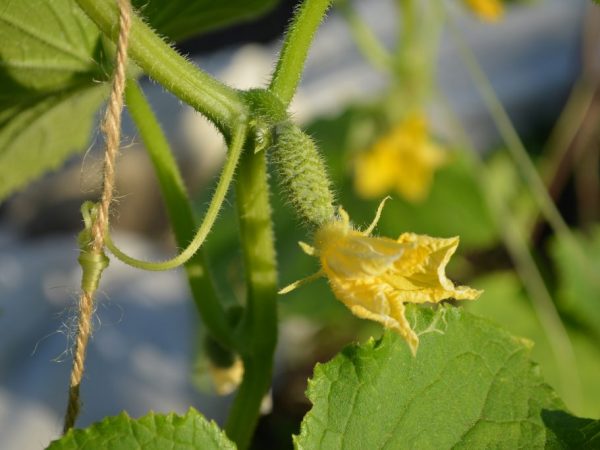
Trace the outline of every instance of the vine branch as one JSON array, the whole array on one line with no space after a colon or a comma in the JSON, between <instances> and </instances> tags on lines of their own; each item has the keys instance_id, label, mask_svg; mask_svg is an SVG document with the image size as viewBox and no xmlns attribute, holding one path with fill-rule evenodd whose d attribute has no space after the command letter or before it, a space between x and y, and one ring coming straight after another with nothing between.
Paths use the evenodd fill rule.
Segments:
<instances>
[{"instance_id":1,"label":"vine branch","mask_svg":"<svg viewBox=\"0 0 600 450\"><path fill-rule=\"evenodd\" d=\"M237 332L240 353L244 364L244 378L234 402L226 426L227 435L242 449L248 446L258 419L261 403L271 384L273 357L277 339L277 270L266 161L265 152L246 151L242 157L236 185L236 198L246 279L246 305L240 326Z\"/></svg>"},{"instance_id":2,"label":"vine branch","mask_svg":"<svg viewBox=\"0 0 600 450\"><path fill-rule=\"evenodd\" d=\"M183 101L208 117L225 135L230 136L241 119L243 119L247 112L245 104L237 92L204 72L182 56L152 30L139 16L134 13L131 20L131 40L129 51L131 58L151 77ZM114 41L119 37L114 25L118 20L118 10L112 0L76 0L81 9L92 19L104 34Z\"/></svg>"},{"instance_id":3,"label":"vine branch","mask_svg":"<svg viewBox=\"0 0 600 450\"><path fill-rule=\"evenodd\" d=\"M276 95L286 106L290 103L301 79L304 64L315 33L323 19L327 10L331 4L331 0L305 0L295 13L293 20L288 29L275 71L268 90Z\"/></svg>"},{"instance_id":4,"label":"vine branch","mask_svg":"<svg viewBox=\"0 0 600 450\"><path fill-rule=\"evenodd\" d=\"M125 91L126 101L129 112L139 132L145 147L152 162L166 207L168 215L178 246L185 247L193 238L193 232L197 227L190 201L182 177L167 140L150 106L137 82L130 79L127 83ZM212 337L222 345L227 347L231 346L232 332L227 322L225 312L218 296L207 265L203 249L199 249L186 263L185 268L193 298L204 324Z\"/></svg>"},{"instance_id":5,"label":"vine branch","mask_svg":"<svg viewBox=\"0 0 600 450\"><path fill-rule=\"evenodd\" d=\"M187 262L197 251L201 246L212 228L224 201L234 175L235 170L242 151L246 137L247 126L244 122L234 130L229 151L214 193L212 197L205 216L201 224L192 239L180 253L171 259L164 261L148 261L140 260L129 255L124 252L117 247L112 240L110 233L107 228L105 236L106 245L113 255L123 262L131 266L141 269L151 271L161 271L173 269Z\"/></svg>"}]
</instances>

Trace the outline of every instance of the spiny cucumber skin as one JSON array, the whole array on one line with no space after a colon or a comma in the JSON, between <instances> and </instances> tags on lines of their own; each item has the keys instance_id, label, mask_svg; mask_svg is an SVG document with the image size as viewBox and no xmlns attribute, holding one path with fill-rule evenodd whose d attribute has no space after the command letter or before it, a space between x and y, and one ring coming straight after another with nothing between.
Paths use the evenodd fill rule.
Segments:
<instances>
[{"instance_id":1,"label":"spiny cucumber skin","mask_svg":"<svg viewBox=\"0 0 600 450\"><path fill-rule=\"evenodd\" d=\"M259 150L271 146L269 153L278 173L280 183L290 202L303 220L314 225L319 226L332 220L335 216L334 201L325 165L313 140L300 129L290 121L285 107L278 98L268 91L260 89L247 91L243 94L248 105L254 116L255 148Z\"/></svg>"},{"instance_id":2,"label":"spiny cucumber skin","mask_svg":"<svg viewBox=\"0 0 600 450\"><path fill-rule=\"evenodd\" d=\"M275 129L275 144L271 151L271 158L276 167L282 187L299 216L304 220L314 225L319 226L332 220L335 215L334 198L325 165L313 140L299 128L290 122L286 121L277 125Z\"/></svg>"}]
</instances>

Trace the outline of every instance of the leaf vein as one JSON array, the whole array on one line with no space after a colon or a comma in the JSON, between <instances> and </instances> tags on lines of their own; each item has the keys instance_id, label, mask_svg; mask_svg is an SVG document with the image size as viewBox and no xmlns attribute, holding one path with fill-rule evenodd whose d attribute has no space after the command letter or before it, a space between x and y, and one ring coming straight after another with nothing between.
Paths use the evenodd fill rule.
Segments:
<instances>
[{"instance_id":1,"label":"leaf vein","mask_svg":"<svg viewBox=\"0 0 600 450\"><path fill-rule=\"evenodd\" d=\"M91 64L92 59L75 51L74 49L64 45L59 41L53 40L50 36L39 33L29 28L25 25L12 18L5 16L0 16L0 22L4 22L6 24L40 42L64 54L68 55L85 63L86 64Z\"/></svg>"}]
</instances>

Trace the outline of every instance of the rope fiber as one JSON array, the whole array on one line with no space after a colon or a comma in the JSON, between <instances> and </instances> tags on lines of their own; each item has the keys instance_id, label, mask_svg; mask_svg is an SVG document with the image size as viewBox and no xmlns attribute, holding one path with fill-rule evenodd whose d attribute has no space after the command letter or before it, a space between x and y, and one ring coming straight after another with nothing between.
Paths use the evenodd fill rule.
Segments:
<instances>
[{"instance_id":1,"label":"rope fiber","mask_svg":"<svg viewBox=\"0 0 600 450\"><path fill-rule=\"evenodd\" d=\"M80 387L84 371L87 344L92 331L92 317L94 309L94 297L102 271L108 266L108 259L104 253L105 239L105 232L108 228L110 207L113 196L115 180L115 164L120 144L121 116L124 101L123 96L126 78L127 54L131 16L131 8L129 0L117 0L119 11L119 36L117 44L115 71L110 95L102 126L106 144L103 172L103 186L101 200L97 205L87 201L82 207L85 229L79 234L80 255L78 260L83 270L79 305L77 331L69 388L67 410L65 414L63 432L65 433L74 426L81 407Z\"/></svg>"}]
</instances>

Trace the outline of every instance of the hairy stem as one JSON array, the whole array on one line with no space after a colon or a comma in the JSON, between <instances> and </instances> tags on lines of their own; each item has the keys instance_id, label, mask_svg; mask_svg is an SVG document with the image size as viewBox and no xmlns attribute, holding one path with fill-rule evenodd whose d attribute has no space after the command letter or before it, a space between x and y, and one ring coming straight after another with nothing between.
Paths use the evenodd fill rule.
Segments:
<instances>
[{"instance_id":1,"label":"hairy stem","mask_svg":"<svg viewBox=\"0 0 600 450\"><path fill-rule=\"evenodd\" d=\"M214 193L212 197L205 216L201 224L198 228L191 241L188 242L186 247L177 256L165 261L148 261L140 260L127 254L118 248L112 240L109 230L106 231L105 237L106 247L110 250L113 255L126 264L140 269L152 271L161 271L173 269L187 262L197 251L201 246L212 228L231 184L236 167L245 142L247 126L243 123L234 131L227 157Z\"/></svg>"},{"instance_id":2,"label":"hairy stem","mask_svg":"<svg viewBox=\"0 0 600 450\"><path fill-rule=\"evenodd\" d=\"M286 105L290 103L300 81L305 61L314 35L330 5L331 0L305 0L295 14L293 21L288 29L275 71L269 89L275 95Z\"/></svg>"},{"instance_id":3,"label":"hairy stem","mask_svg":"<svg viewBox=\"0 0 600 450\"><path fill-rule=\"evenodd\" d=\"M398 42L395 54L395 68L400 86L404 94L401 100L407 110L414 109L422 109L430 95L434 81L434 65L437 60L444 15L442 11L435 2L422 2L418 0L396 0L401 31L398 35Z\"/></svg>"},{"instance_id":4,"label":"hairy stem","mask_svg":"<svg viewBox=\"0 0 600 450\"><path fill-rule=\"evenodd\" d=\"M137 14L133 14L130 34L129 55L140 67L146 73L175 95L205 115L225 134L229 136L238 125L240 117L246 115L246 106L237 92L204 72L180 55L166 42L153 31ZM118 34L118 11L115 2L108 0L76 0L82 9L111 40L116 41Z\"/></svg>"},{"instance_id":5,"label":"hairy stem","mask_svg":"<svg viewBox=\"0 0 600 450\"><path fill-rule=\"evenodd\" d=\"M135 81L130 79L127 83L125 93L128 110L139 132L152 163L158 180L161 193L165 202L168 216L179 247L185 247L193 238L194 231L197 227L190 201L178 167L170 149L169 144L156 118L141 89ZM185 265L186 272L194 301L206 328L212 337L225 346L231 345L232 333L227 322L224 309L218 297L208 268L202 248L190 258Z\"/></svg>"},{"instance_id":6,"label":"hairy stem","mask_svg":"<svg viewBox=\"0 0 600 450\"><path fill-rule=\"evenodd\" d=\"M271 384L273 358L277 337L277 313L276 309L277 281L276 261L267 176L266 157L264 152L255 153L247 150L242 157L236 183L236 196L246 279L246 307L238 332L239 350L244 363L244 378L234 402L226 427L227 434L242 450L248 446L258 419L261 403Z\"/></svg>"}]
</instances>

